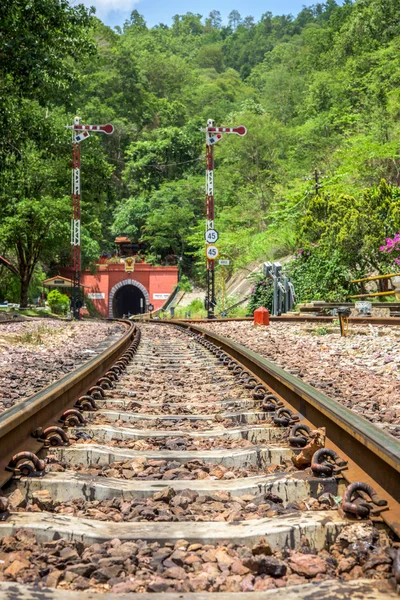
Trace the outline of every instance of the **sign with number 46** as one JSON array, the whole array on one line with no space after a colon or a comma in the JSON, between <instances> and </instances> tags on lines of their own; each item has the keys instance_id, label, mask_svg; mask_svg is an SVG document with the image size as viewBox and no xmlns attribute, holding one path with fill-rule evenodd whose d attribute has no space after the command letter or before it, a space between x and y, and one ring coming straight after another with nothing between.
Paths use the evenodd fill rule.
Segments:
<instances>
[{"instance_id":1,"label":"sign with number 46","mask_svg":"<svg viewBox=\"0 0 400 600\"><path fill-rule=\"evenodd\" d=\"M208 245L206 249L206 255L209 260L213 260L217 259L218 255L219 255L219 251L217 247L213 245Z\"/></svg>"}]
</instances>

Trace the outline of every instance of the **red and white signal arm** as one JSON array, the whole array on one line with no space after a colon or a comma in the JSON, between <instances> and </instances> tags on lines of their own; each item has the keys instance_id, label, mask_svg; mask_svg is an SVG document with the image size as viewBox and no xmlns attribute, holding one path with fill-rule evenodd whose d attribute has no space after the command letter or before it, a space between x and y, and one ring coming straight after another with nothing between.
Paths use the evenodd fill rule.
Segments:
<instances>
[{"instance_id":1,"label":"red and white signal arm","mask_svg":"<svg viewBox=\"0 0 400 600\"><path fill-rule=\"evenodd\" d=\"M114 128L112 124L100 125L89 125L74 123L73 128L74 130L81 131L93 131L106 133L108 135L112 134L114 132Z\"/></svg>"},{"instance_id":2,"label":"red and white signal arm","mask_svg":"<svg viewBox=\"0 0 400 600\"><path fill-rule=\"evenodd\" d=\"M207 127L207 132L209 133L213 133L217 134L217 138L219 133L231 133L236 134L240 136L242 136L246 135L247 131L246 127L244 126L239 126L234 128L226 127Z\"/></svg>"},{"instance_id":3,"label":"red and white signal arm","mask_svg":"<svg viewBox=\"0 0 400 600\"><path fill-rule=\"evenodd\" d=\"M217 259L219 255L219 251L217 247L214 245L208 245L206 248L206 255L208 260L215 260Z\"/></svg>"}]
</instances>

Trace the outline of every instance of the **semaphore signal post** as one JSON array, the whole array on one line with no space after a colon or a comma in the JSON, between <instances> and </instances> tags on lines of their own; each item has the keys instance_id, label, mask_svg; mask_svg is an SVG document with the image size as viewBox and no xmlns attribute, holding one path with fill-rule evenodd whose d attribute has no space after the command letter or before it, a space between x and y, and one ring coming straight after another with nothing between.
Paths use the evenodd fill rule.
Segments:
<instances>
[{"instance_id":1,"label":"semaphore signal post","mask_svg":"<svg viewBox=\"0 0 400 600\"><path fill-rule=\"evenodd\" d=\"M214 224L215 215L214 204L214 145L221 140L224 134L235 134L241 136L246 135L247 131L244 126L239 126L235 128L225 127L215 127L212 119L207 120L207 127L200 130L206 132L206 228L205 235L206 247L205 251L207 263L207 289L205 307L208 313L208 319L214 319L214 310L216 305L215 290L215 261L219 255L218 247L214 244L218 241L218 233L215 229Z\"/></svg>"},{"instance_id":2,"label":"semaphore signal post","mask_svg":"<svg viewBox=\"0 0 400 600\"><path fill-rule=\"evenodd\" d=\"M73 282L71 298L71 306L74 318L79 320L82 303L80 295L81 257L81 187L80 183L81 179L81 159L80 144L84 139L88 138L91 132L95 132L104 133L109 135L113 133L114 128L111 124L101 125L85 125L80 123L80 117L75 117L72 125L65 127L72 130L72 194L73 216L71 223L71 260L73 272Z\"/></svg>"}]
</instances>

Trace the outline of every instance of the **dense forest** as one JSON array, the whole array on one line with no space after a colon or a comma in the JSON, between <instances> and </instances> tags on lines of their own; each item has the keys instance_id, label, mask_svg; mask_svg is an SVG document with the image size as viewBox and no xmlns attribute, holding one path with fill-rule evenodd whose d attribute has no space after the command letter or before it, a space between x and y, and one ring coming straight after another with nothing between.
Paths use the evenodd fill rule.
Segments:
<instances>
[{"instance_id":1,"label":"dense forest","mask_svg":"<svg viewBox=\"0 0 400 600\"><path fill-rule=\"evenodd\" d=\"M41 279L69 260L71 133L65 128L77 113L87 123L114 123L114 136L92 136L82 144L82 250L85 264L112 250L116 234L124 233L145 244L147 260L157 265L168 257L181 257L182 271L199 283L204 276L203 251L205 145L201 129L211 117L217 125L246 125L247 137L227 136L215 149L216 226L220 234L220 249L233 271L254 260L296 256L289 267L296 282L299 298L344 298L351 276L376 270L390 272L394 267L400 227L400 0L344 0L340 6L333 0L306 7L296 16L264 14L258 22L233 10L224 24L219 13L174 15L172 22L150 28L136 10L122 28L109 29L82 5L72 6L65 0L9 0L0 6L0 241L0 253L17 267L19 278L3 267L0 276L1 295L11 300L28 287L33 296Z\"/></svg>"}]
</instances>

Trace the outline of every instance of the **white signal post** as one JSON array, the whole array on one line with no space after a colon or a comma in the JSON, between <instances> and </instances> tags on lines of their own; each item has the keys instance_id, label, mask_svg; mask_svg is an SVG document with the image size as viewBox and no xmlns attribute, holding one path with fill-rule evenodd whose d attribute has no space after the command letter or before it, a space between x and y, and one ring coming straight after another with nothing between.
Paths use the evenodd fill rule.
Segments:
<instances>
[{"instance_id":1,"label":"white signal post","mask_svg":"<svg viewBox=\"0 0 400 600\"><path fill-rule=\"evenodd\" d=\"M242 126L234 127L215 127L212 119L207 120L207 127L200 130L206 132L206 201L207 205L206 228L205 237L207 245L206 251L207 261L207 284L206 307L208 314L208 319L215 319L214 310L216 305L215 290L215 260L218 256L219 252L217 247L209 244L214 244L218 239L218 233L214 228L215 211L214 210L214 145L221 140L224 134L235 134L243 137L247 132L246 127ZM216 249L210 252L210 248Z\"/></svg>"},{"instance_id":2,"label":"white signal post","mask_svg":"<svg viewBox=\"0 0 400 600\"><path fill-rule=\"evenodd\" d=\"M73 284L71 298L71 304L73 315L75 319L80 319L80 309L82 305L80 297L81 252L81 161L80 142L89 137L90 132L101 132L109 135L113 133L114 128L111 124L101 125L85 125L80 123L80 117L75 117L72 125L65 127L72 130L72 193L73 215L71 222L71 260L73 271Z\"/></svg>"}]
</instances>

